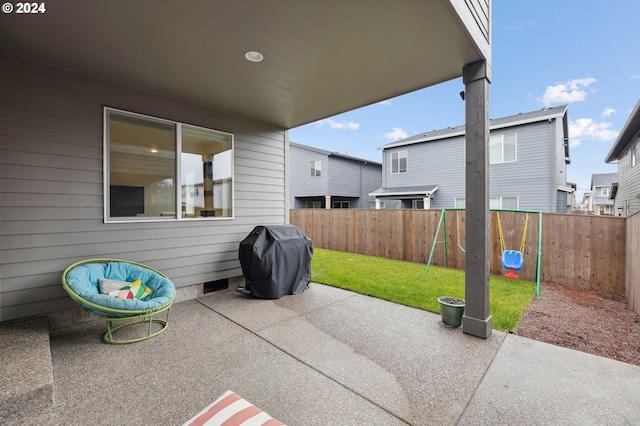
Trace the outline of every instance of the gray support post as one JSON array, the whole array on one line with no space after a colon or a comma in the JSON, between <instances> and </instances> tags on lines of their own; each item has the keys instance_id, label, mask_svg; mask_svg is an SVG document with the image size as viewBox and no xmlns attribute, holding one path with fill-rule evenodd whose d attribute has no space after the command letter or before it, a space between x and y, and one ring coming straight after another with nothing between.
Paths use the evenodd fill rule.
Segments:
<instances>
[{"instance_id":1,"label":"gray support post","mask_svg":"<svg viewBox=\"0 0 640 426\"><path fill-rule=\"evenodd\" d=\"M490 68L485 60L466 65L463 69L463 82L465 86L465 106L466 188L466 207L465 302L465 314L462 321L463 333L487 339L492 333L492 319L489 308L490 304L489 286L490 264L490 253L489 249L490 239L489 182L489 96Z\"/></svg>"}]
</instances>

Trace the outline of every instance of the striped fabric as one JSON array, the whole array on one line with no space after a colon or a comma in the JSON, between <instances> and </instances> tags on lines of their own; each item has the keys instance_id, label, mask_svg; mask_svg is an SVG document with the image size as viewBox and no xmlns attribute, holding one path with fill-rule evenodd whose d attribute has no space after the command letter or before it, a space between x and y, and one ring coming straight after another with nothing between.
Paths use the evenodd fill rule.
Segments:
<instances>
[{"instance_id":1,"label":"striped fabric","mask_svg":"<svg viewBox=\"0 0 640 426\"><path fill-rule=\"evenodd\" d=\"M203 425L212 426L284 426L283 423L273 418L263 411L232 391L227 391L218 399L184 424L182 426L199 426Z\"/></svg>"}]
</instances>

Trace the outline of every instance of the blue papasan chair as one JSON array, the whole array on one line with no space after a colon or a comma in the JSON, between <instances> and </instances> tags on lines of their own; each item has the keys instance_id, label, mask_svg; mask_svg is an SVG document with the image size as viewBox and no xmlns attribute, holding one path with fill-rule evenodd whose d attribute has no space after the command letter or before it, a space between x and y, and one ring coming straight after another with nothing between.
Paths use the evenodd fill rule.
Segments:
<instances>
[{"instance_id":1,"label":"blue papasan chair","mask_svg":"<svg viewBox=\"0 0 640 426\"><path fill-rule=\"evenodd\" d=\"M170 309L176 294L174 285L163 273L143 264L125 260L99 258L86 260L72 264L62 273L62 284L67 293L84 309L96 315L107 323L107 331L104 336L104 342L115 344L133 343L151 338L165 331L168 326ZM117 340L113 333L119 329L141 323L149 323L143 336ZM163 313L164 319L156 317ZM161 327L153 327L154 322ZM122 322L118 327L113 325Z\"/></svg>"}]
</instances>

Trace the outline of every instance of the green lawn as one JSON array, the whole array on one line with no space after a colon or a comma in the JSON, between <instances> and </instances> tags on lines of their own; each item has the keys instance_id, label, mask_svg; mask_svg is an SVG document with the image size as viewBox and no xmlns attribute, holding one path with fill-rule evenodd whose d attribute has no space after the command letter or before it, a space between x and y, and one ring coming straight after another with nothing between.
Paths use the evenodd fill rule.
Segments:
<instances>
[{"instance_id":1,"label":"green lawn","mask_svg":"<svg viewBox=\"0 0 640 426\"><path fill-rule=\"evenodd\" d=\"M424 275L426 265L315 248L312 262L312 281L318 282L401 304L439 313L439 305L436 299L440 296L452 296L464 299L464 271L430 266L428 275ZM493 275L490 279L490 312L493 318L493 328L503 331L513 330L520 319L523 311L535 294L536 284L532 282L510 279Z\"/></svg>"}]
</instances>

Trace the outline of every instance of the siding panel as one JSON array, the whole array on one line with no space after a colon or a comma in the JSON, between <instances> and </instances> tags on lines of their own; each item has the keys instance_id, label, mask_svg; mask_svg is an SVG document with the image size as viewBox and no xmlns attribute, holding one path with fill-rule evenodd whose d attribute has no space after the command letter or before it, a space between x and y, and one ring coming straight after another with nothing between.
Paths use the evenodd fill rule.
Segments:
<instances>
[{"instance_id":1,"label":"siding panel","mask_svg":"<svg viewBox=\"0 0 640 426\"><path fill-rule=\"evenodd\" d=\"M560 171L565 169L564 152L560 163L556 162L558 146L562 147L562 143L557 139L556 120L544 121L491 130L491 136L498 135L516 134L517 144L517 156L515 162L491 164L489 170L489 190L491 198L506 197L517 197L519 201L519 208L526 210L538 210L546 212L566 211L566 205L558 206L557 176L567 174ZM383 173L386 188L422 185L439 185L431 204L432 209L455 208L454 199L465 199L465 148L463 135L443 139L384 149ZM391 153L407 150L408 156L408 169L406 173L391 173Z\"/></svg>"},{"instance_id":2,"label":"siding panel","mask_svg":"<svg viewBox=\"0 0 640 426\"><path fill-rule=\"evenodd\" d=\"M289 173L289 202L291 207L296 206L296 198L303 197L323 197L328 194L328 173L329 159L328 155L294 146L290 144ZM321 176L310 177L310 162L321 160ZM304 208L304 202L299 206Z\"/></svg>"},{"instance_id":3,"label":"siding panel","mask_svg":"<svg viewBox=\"0 0 640 426\"><path fill-rule=\"evenodd\" d=\"M640 193L640 155L638 155L637 161L635 167L631 167L631 157L630 153L631 147L635 145L638 153L640 154L640 135L631 142L626 150L621 156L618 163L618 189L615 200L615 210L616 214L620 213L625 214L626 203L629 202L629 216L640 210L640 198L637 197Z\"/></svg>"},{"instance_id":4,"label":"siding panel","mask_svg":"<svg viewBox=\"0 0 640 426\"><path fill-rule=\"evenodd\" d=\"M239 243L256 225L285 223L285 130L234 116L59 69L5 55L0 58L0 82L3 94L0 105L0 321L51 312L77 306L64 294L60 281L61 272L70 264L87 257L118 257L146 263L166 273L178 287L241 275L237 252ZM103 224L102 152L103 109L104 105L134 112L233 133L235 137L234 182L235 207L234 218L227 220Z\"/></svg>"}]
</instances>

